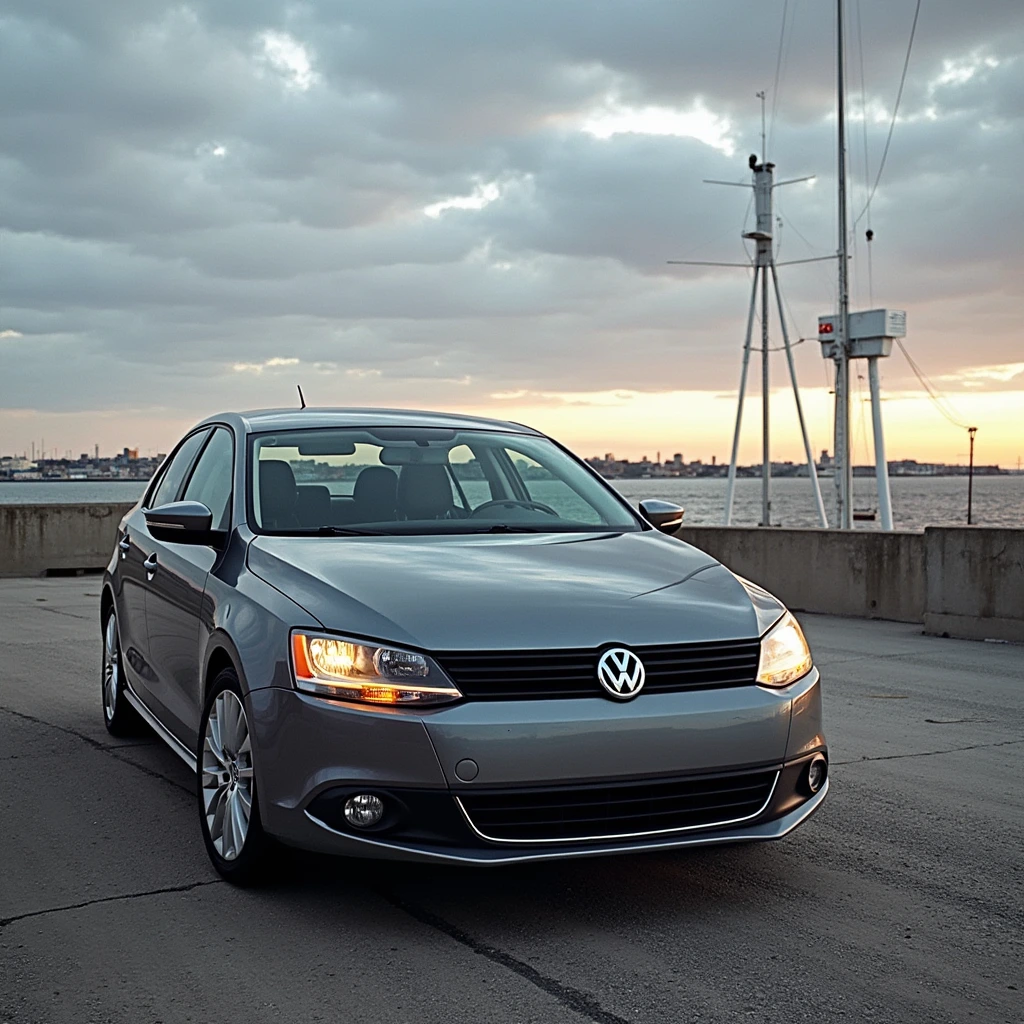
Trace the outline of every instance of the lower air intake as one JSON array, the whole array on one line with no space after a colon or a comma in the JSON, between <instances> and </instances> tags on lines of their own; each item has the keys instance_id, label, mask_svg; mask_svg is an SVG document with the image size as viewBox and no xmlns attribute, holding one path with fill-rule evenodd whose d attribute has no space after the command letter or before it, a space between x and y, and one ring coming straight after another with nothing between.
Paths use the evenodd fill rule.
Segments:
<instances>
[{"instance_id":1,"label":"lower air intake","mask_svg":"<svg viewBox=\"0 0 1024 1024\"><path fill-rule=\"evenodd\" d=\"M765 808L773 791L779 771L774 769L712 777L655 779L620 783L604 783L459 794L460 803L473 828L484 838L499 842L558 842L612 839L718 826L753 818Z\"/></svg>"}]
</instances>

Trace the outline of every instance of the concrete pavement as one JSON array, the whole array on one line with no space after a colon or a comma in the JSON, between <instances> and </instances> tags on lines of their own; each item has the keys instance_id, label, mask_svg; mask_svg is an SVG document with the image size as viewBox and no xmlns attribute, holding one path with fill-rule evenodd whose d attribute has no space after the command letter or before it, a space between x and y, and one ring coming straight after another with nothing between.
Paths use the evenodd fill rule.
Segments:
<instances>
[{"instance_id":1,"label":"concrete pavement","mask_svg":"<svg viewBox=\"0 0 1024 1024\"><path fill-rule=\"evenodd\" d=\"M260 891L236 891L217 879L201 846L189 770L156 740L116 741L105 732L99 708L98 578L0 581L0 1023L248 1021L584 1022L771 1021L1016 1022L1024 1021L1024 647L923 637L914 625L802 616L824 678L834 786L823 811L786 840L769 845L479 871L295 857L280 884Z\"/></svg>"}]
</instances>

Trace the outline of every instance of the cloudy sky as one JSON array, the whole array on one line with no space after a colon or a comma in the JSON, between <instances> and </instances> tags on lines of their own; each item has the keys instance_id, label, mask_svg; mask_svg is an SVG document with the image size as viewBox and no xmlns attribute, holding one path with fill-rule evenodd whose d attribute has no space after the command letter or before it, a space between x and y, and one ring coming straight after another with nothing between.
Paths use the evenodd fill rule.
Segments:
<instances>
[{"instance_id":1,"label":"cloudy sky","mask_svg":"<svg viewBox=\"0 0 1024 1024\"><path fill-rule=\"evenodd\" d=\"M759 90L766 90L770 153L779 177L818 176L778 192L780 260L835 252L832 5L819 0L314 0L0 0L0 453L24 450L45 436L48 449L166 449L190 423L216 409L293 404L298 381L312 404L405 406L476 411L526 421L557 434L583 454L728 456L749 284L747 270L667 266L670 258L742 261L747 192L701 184L703 177L747 181L747 154L760 151ZM924 0L899 120L869 220L874 231L870 276L861 217L852 272L853 304L906 307L909 352L944 395L952 418L978 426L979 460L1013 465L1024 452L1024 368L1021 162L1024 158L1024 5L1018 0ZM849 0L851 209L859 215L880 162L916 0ZM898 352L883 366L890 456L957 461L967 449L963 432L939 414ZM806 337L836 300L832 261L782 269L794 337ZM813 340L795 350L815 447L831 447L829 373ZM776 458L800 458L782 353L774 354ZM857 461L870 461L870 417L858 399L853 416ZM759 458L754 390L741 457ZM784 5L788 15L776 88Z\"/></svg>"}]
</instances>

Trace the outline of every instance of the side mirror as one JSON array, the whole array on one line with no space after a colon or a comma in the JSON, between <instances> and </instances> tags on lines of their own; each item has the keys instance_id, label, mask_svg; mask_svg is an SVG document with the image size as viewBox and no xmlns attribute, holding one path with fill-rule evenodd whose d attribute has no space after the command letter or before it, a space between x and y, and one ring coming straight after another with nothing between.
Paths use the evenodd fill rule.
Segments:
<instances>
[{"instance_id":1,"label":"side mirror","mask_svg":"<svg viewBox=\"0 0 1024 1024\"><path fill-rule=\"evenodd\" d=\"M652 526L661 532L668 534L673 534L681 527L684 513L684 508L674 503L659 499L647 499L639 502L639 510L644 519Z\"/></svg>"},{"instance_id":2,"label":"side mirror","mask_svg":"<svg viewBox=\"0 0 1024 1024\"><path fill-rule=\"evenodd\" d=\"M144 516L150 532L156 539L180 543L204 544L208 545L212 543L212 511L202 503L194 501L181 501L166 504L150 510L144 510Z\"/></svg>"}]
</instances>

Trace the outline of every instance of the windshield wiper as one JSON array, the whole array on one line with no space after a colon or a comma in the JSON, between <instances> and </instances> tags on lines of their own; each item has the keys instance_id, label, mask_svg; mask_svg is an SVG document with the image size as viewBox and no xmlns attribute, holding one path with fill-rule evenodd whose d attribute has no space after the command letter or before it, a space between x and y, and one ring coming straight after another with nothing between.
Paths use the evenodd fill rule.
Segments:
<instances>
[{"instance_id":1,"label":"windshield wiper","mask_svg":"<svg viewBox=\"0 0 1024 1024\"><path fill-rule=\"evenodd\" d=\"M385 535L386 531L364 528L324 525L311 532L316 535L327 536L376 536Z\"/></svg>"},{"instance_id":2,"label":"windshield wiper","mask_svg":"<svg viewBox=\"0 0 1024 1024\"><path fill-rule=\"evenodd\" d=\"M529 533L556 532L542 527L533 527L524 525L501 523L497 523L487 528L476 532L491 534L496 533Z\"/></svg>"}]
</instances>

